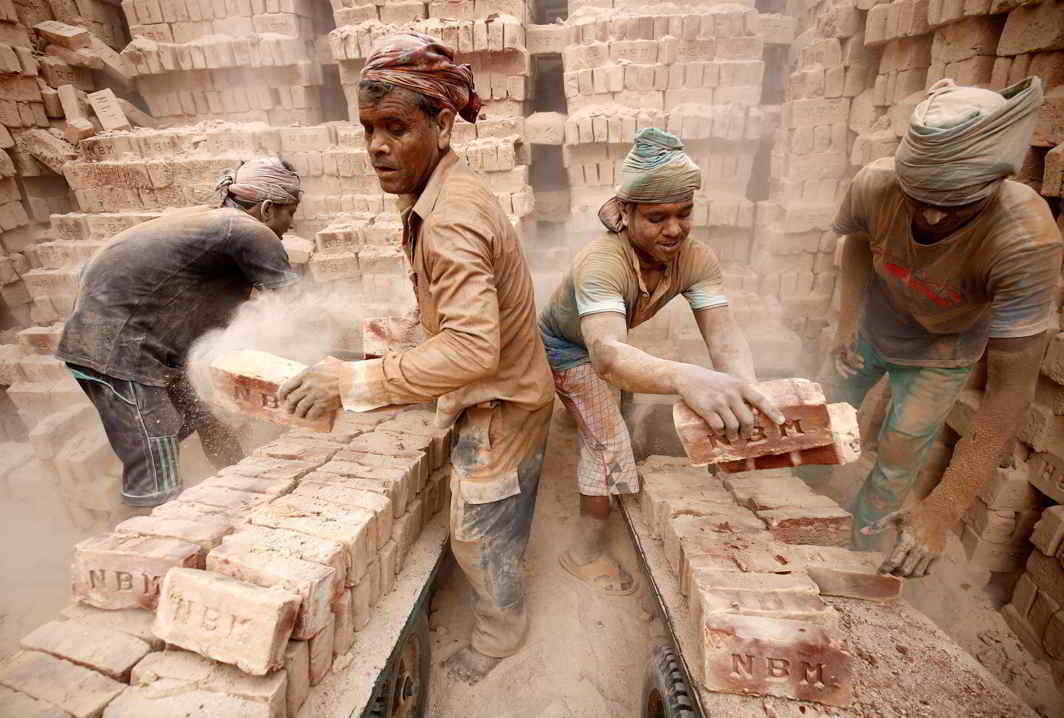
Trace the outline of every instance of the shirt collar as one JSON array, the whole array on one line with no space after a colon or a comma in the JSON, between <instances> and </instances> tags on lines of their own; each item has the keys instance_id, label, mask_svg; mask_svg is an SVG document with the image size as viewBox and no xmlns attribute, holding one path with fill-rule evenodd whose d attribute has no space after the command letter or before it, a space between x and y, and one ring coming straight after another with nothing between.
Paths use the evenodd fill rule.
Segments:
<instances>
[{"instance_id":1,"label":"shirt collar","mask_svg":"<svg viewBox=\"0 0 1064 718\"><path fill-rule=\"evenodd\" d=\"M643 278L640 262L633 245L628 236L627 229L623 229L617 233L618 237L623 244L626 253L637 278L639 288L641 293L645 295L649 295L648 291ZM678 255L675 261L665 264L662 281L667 281L670 279L674 266L679 259ZM688 241L692 241L689 237Z\"/></svg>"},{"instance_id":2,"label":"shirt collar","mask_svg":"<svg viewBox=\"0 0 1064 718\"><path fill-rule=\"evenodd\" d=\"M423 222L434 209L447 176L458 160L457 156L452 150L448 149L447 153L441 158L425 187L419 196L404 195L399 198L398 205L400 212L405 214L408 210L412 210Z\"/></svg>"}]
</instances>

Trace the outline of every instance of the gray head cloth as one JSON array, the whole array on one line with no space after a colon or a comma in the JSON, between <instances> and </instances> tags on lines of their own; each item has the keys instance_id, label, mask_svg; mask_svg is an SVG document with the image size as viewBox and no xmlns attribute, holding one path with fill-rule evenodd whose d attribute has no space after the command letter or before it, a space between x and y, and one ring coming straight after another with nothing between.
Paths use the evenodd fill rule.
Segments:
<instances>
[{"instance_id":1,"label":"gray head cloth","mask_svg":"<svg viewBox=\"0 0 1064 718\"><path fill-rule=\"evenodd\" d=\"M929 90L928 97L914 109L908 129L895 154L895 171L902 190L911 197L926 204L941 206L956 206L976 202L992 194L1001 180L1019 171L1029 148L1037 110L1043 102L1042 83L1038 77L1030 77L999 92L975 87L958 86L950 79L941 80Z\"/></svg>"}]
</instances>

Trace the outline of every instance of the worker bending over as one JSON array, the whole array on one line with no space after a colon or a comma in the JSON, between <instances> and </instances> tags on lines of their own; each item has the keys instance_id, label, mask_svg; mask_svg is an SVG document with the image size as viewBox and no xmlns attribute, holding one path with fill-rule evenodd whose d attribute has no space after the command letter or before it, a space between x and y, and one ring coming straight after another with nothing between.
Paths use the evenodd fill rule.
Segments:
<instances>
[{"instance_id":1,"label":"worker bending over","mask_svg":"<svg viewBox=\"0 0 1064 718\"><path fill-rule=\"evenodd\" d=\"M189 208L168 213L119 233L90 261L82 276L74 313L67 321L55 356L65 361L97 410L112 448L123 464L121 499L131 507L156 507L182 490L178 459L179 441L198 431L206 456L217 469L239 461L243 455L236 437L200 403L185 376L185 362L191 345L207 331L226 325L237 306L248 299L253 287L276 289L296 282L280 238L288 229L300 200L300 179L289 164L275 157L252 160L225 174L218 186L223 206Z\"/></svg>"},{"instance_id":2,"label":"worker bending over","mask_svg":"<svg viewBox=\"0 0 1064 718\"><path fill-rule=\"evenodd\" d=\"M455 115L475 123L480 107L470 66L454 64L453 51L431 37L406 32L383 39L365 65L358 90L359 114L370 160L385 192L400 195L404 251L409 262L421 320L429 339L413 349L367 361L346 363L329 358L283 386L278 394L290 412L314 418L341 405L354 412L436 399L438 426L455 425L457 440L452 451L451 545L457 561L472 585L474 621L471 643L447 660L452 676L473 683L522 646L528 629L522 561L529 536L553 400L550 376L535 320L533 287L517 235L491 188L450 150Z\"/></svg>"},{"instance_id":3,"label":"worker bending over","mask_svg":"<svg viewBox=\"0 0 1064 718\"><path fill-rule=\"evenodd\" d=\"M575 419L582 445L576 475L581 500L578 542L559 556L560 563L568 572L609 595L624 595L636 590L635 581L606 550L606 529L612 495L638 492L639 484L629 435L619 408L619 391L678 395L712 427L733 440L740 434L747 437L755 422L751 406L761 410L779 424L784 418L768 399L752 386L756 379L748 343L732 319L723 290L721 267L710 247L689 239L694 192L701 186L700 169L685 153L678 137L652 127L640 132L624 163L618 194L600 208L599 217L607 231L578 252L570 271L541 315L540 326L558 394ZM678 294L683 294L690 305L716 370L654 357L627 343L628 330L650 319Z\"/></svg>"},{"instance_id":4,"label":"worker bending over","mask_svg":"<svg viewBox=\"0 0 1064 718\"><path fill-rule=\"evenodd\" d=\"M836 368L845 378L846 399L856 406L885 372L892 396L879 434L877 461L854 502L855 546L867 547L869 535L894 526L899 538L881 570L903 576L924 576L943 547L948 530L957 523L1001 459L1032 398L1048 330L1055 330L1058 279L1061 271L1061 238L1046 202L1029 186L1005 178L1021 169L1043 93L1039 78L1030 78L999 92L939 81L916 108L895 157L877 160L858 172L835 219L835 230L845 236L842 257L841 314L833 350ZM933 493L910 509L898 511L926 459L927 451L984 350L989 364L986 393L971 423L972 431L957 444L950 466Z\"/></svg>"}]
</instances>

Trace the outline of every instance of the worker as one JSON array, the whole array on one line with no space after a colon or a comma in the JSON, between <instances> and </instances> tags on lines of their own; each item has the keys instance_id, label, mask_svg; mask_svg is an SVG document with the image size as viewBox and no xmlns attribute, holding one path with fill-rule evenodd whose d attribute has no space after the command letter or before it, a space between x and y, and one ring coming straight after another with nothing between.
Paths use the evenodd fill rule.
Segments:
<instances>
[{"instance_id":1,"label":"worker","mask_svg":"<svg viewBox=\"0 0 1064 718\"><path fill-rule=\"evenodd\" d=\"M278 398L295 415L315 417L341 406L354 411L437 400L437 425L455 427L456 439L452 452L451 546L458 563L473 587L473 626L471 642L446 660L451 677L473 684L522 647L528 628L522 560L528 541L553 402L552 384L536 322L532 281L515 231L490 186L451 151L452 134L456 115L473 124L481 108L470 66L455 64L453 51L434 38L412 32L383 37L363 68L358 88L359 120L365 131L366 150L384 192L398 195L404 231L401 245L410 265L413 288L427 340L413 348L376 359L346 363L329 357L281 387Z\"/></svg>"},{"instance_id":2,"label":"worker","mask_svg":"<svg viewBox=\"0 0 1064 718\"><path fill-rule=\"evenodd\" d=\"M834 365L845 378L846 399L858 407L867 391L886 373L891 397L878 437L878 458L854 502L854 545L869 549L873 535L893 526L898 538L880 570L902 576L925 576L944 546L948 530L957 523L1002 458L1032 399L1048 332L1055 331L1062 240L1046 202L1029 186L1006 178L1022 166L1043 94L1040 79L1030 78L999 92L939 80L916 108L894 157L874 161L857 173L835 218L835 231L844 236L841 265L841 312L832 351ZM957 444L951 463L936 489L908 510L900 508L925 461L930 446L985 350L987 361L987 387L968 434Z\"/></svg>"},{"instance_id":3,"label":"worker","mask_svg":"<svg viewBox=\"0 0 1064 718\"><path fill-rule=\"evenodd\" d=\"M637 589L636 582L607 551L607 526L612 496L638 492L639 484L630 437L619 408L619 391L678 395L716 431L733 439L749 436L755 422L754 407L779 424L784 419L775 406L753 386L756 379L749 346L732 317L724 291L720 264L709 246L689 239L694 192L701 187L701 169L686 155L679 138L656 128L642 129L623 164L621 185L598 213L606 232L579 251L569 272L543 312L539 321L557 393L576 421L580 439L577 481L580 498L578 537L574 545L559 555L559 562L566 571L606 595L626 595ZM715 369L655 357L627 343L628 331L653 317L677 295L682 293L691 307Z\"/></svg>"},{"instance_id":4,"label":"worker","mask_svg":"<svg viewBox=\"0 0 1064 718\"><path fill-rule=\"evenodd\" d=\"M239 461L243 455L236 437L199 402L185 375L185 362L192 343L208 331L225 325L238 305L248 299L254 287L277 289L296 282L280 238L288 229L300 199L300 179L290 165L275 157L255 159L225 173L218 186L222 207L191 207L174 211L120 232L95 255L82 274L74 312L66 324L55 356L64 360L97 411L113 451L123 463L121 499L128 507L155 507L182 491L178 442L197 431L207 457L217 469Z\"/></svg>"}]
</instances>

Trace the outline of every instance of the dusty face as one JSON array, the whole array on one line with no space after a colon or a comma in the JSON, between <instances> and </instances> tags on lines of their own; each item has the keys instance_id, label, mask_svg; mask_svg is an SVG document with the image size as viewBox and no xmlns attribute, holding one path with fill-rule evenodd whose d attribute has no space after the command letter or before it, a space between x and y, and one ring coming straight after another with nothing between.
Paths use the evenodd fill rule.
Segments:
<instances>
[{"instance_id":1,"label":"dusty face","mask_svg":"<svg viewBox=\"0 0 1064 718\"><path fill-rule=\"evenodd\" d=\"M359 93L359 120L364 129L369 157L384 192L394 194L420 194L449 145L453 113L446 109L440 111L436 118L431 118L418 106L416 94L403 88L397 88L378 98L364 91Z\"/></svg>"},{"instance_id":2,"label":"dusty face","mask_svg":"<svg viewBox=\"0 0 1064 718\"><path fill-rule=\"evenodd\" d=\"M990 198L964 205L951 207L944 207L926 204L906 195L903 195L913 215L912 223L915 230L919 233L932 238L939 238L947 236L961 227L969 221L985 207Z\"/></svg>"},{"instance_id":3,"label":"dusty face","mask_svg":"<svg viewBox=\"0 0 1064 718\"><path fill-rule=\"evenodd\" d=\"M677 257L690 232L693 201L665 204L626 204L628 236L638 254L660 264L670 263Z\"/></svg>"},{"instance_id":4,"label":"dusty face","mask_svg":"<svg viewBox=\"0 0 1064 718\"><path fill-rule=\"evenodd\" d=\"M287 204L276 204L268 201L261 204L260 215L260 219L280 238L290 229L293 219L293 215L297 211L299 204L298 202Z\"/></svg>"}]
</instances>

